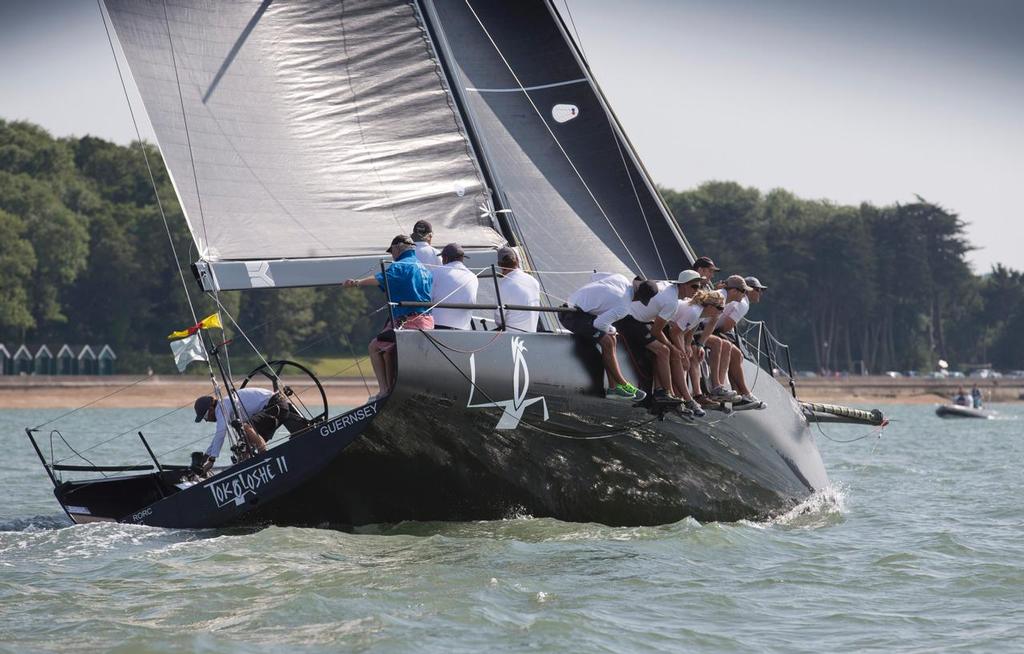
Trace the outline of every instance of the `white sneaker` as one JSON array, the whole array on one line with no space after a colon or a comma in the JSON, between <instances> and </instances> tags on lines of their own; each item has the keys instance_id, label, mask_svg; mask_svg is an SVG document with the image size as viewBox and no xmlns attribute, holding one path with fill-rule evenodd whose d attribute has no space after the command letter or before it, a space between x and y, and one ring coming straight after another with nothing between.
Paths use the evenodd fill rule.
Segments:
<instances>
[{"instance_id":1,"label":"white sneaker","mask_svg":"<svg viewBox=\"0 0 1024 654\"><path fill-rule=\"evenodd\" d=\"M714 399L729 402L736 402L741 400L741 397L738 393L723 386L719 386L710 392L710 396Z\"/></svg>"}]
</instances>

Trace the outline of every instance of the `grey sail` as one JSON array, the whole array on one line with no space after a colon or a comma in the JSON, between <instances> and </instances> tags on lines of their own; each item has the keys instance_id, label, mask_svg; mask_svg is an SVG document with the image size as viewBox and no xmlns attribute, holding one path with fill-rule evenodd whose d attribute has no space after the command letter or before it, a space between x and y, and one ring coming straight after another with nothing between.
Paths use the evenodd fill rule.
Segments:
<instances>
[{"instance_id":1,"label":"grey sail","mask_svg":"<svg viewBox=\"0 0 1024 654\"><path fill-rule=\"evenodd\" d=\"M585 277L553 273L596 269L641 274L651 278L674 277L693 255L641 167L555 13L545 0L424 0L442 51L446 56L503 205L511 210L515 225L551 303L556 303L586 281Z\"/></svg>"},{"instance_id":2,"label":"grey sail","mask_svg":"<svg viewBox=\"0 0 1024 654\"><path fill-rule=\"evenodd\" d=\"M493 228L484 179L416 3L397 0L334 1L330 0L208 2L204 0L105 0L106 8L146 108L206 271L212 274L207 286L230 288L337 283L339 262L354 258L360 271L373 264L396 233L408 233L416 219L430 219L439 242L458 241L468 247L494 248L505 241Z\"/></svg>"}]
</instances>

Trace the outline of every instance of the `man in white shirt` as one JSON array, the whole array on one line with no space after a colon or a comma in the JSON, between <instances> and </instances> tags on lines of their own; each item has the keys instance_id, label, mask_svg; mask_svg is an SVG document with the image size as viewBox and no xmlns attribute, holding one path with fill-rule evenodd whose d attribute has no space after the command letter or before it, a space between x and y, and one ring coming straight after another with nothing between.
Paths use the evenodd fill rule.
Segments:
<instances>
[{"instance_id":1,"label":"man in white shirt","mask_svg":"<svg viewBox=\"0 0 1024 654\"><path fill-rule=\"evenodd\" d=\"M430 302L444 304L450 303L471 304L476 303L479 284L477 276L465 266L464 261L467 257L459 243L450 243L443 248L441 254L443 266L433 269L433 283ZM436 308L432 311L435 329L448 329L465 330L471 327L472 309L464 309Z\"/></svg>"},{"instance_id":2,"label":"man in white shirt","mask_svg":"<svg viewBox=\"0 0 1024 654\"><path fill-rule=\"evenodd\" d=\"M236 417L241 424L243 436L255 453L266 451L266 441L270 440L278 427L284 425L290 433L295 433L309 426L309 422L297 412L288 400L280 393L257 387L250 387L236 390L231 400L220 401L212 396L202 395L194 402L195 422L216 422L215 436L205 452L206 456L204 471L209 471L222 448L228 427ZM241 415L233 415L236 409Z\"/></svg>"},{"instance_id":3,"label":"man in white shirt","mask_svg":"<svg viewBox=\"0 0 1024 654\"><path fill-rule=\"evenodd\" d=\"M540 286L535 278L521 270L518 255L514 249L502 246L497 252L498 265L501 276L498 281L498 291L502 305L540 306ZM502 309L495 309L495 320L501 328L508 331L537 332L538 312L525 310L504 310L505 324L501 323Z\"/></svg>"},{"instance_id":4,"label":"man in white shirt","mask_svg":"<svg viewBox=\"0 0 1024 654\"><path fill-rule=\"evenodd\" d=\"M628 342L643 345L654 357L653 376L654 380L653 397L655 401L679 401L673 390L673 369L681 369L685 353L668 339L665 327L675 314L681 295L690 289L681 287L696 284L697 277L693 271L683 271L675 282L656 282L648 280L639 283L629 304L607 311L595 320L595 327L603 330L612 323L618 322Z\"/></svg>"},{"instance_id":5,"label":"man in white shirt","mask_svg":"<svg viewBox=\"0 0 1024 654\"><path fill-rule=\"evenodd\" d=\"M688 291L691 296L680 301L675 315L670 325L670 337L680 349L688 353L688 361L681 379L677 383L677 388L683 392L684 405L699 417L706 413L697 401L686 392L686 372L689 372L694 394L700 394L700 376L699 368L704 350L694 341L693 333L703 318L711 321L718 320L723 308L723 301L720 295L714 291L700 290Z\"/></svg>"},{"instance_id":6,"label":"man in white shirt","mask_svg":"<svg viewBox=\"0 0 1024 654\"><path fill-rule=\"evenodd\" d=\"M720 338L723 345L717 368L712 370L712 380L714 387L709 394L712 399L725 399L733 401L736 408L747 405L762 405L761 401L753 395L746 385L742 365L743 356L738 346L727 338ZM725 280L723 287L717 291L726 301L726 306L714 329L715 333L722 334L733 329L738 321L744 317L750 307L746 295L751 289L740 275L732 275ZM735 388L735 393L725 387L726 375Z\"/></svg>"},{"instance_id":7,"label":"man in white shirt","mask_svg":"<svg viewBox=\"0 0 1024 654\"><path fill-rule=\"evenodd\" d=\"M564 327L574 334L600 346L608 382L607 397L619 397L639 401L646 397L646 393L633 385L624 378L617 359L616 348L616 328L609 324L603 329L596 329L595 321L599 315L624 305L631 301L633 292L632 284L624 275L610 273L594 272L590 281L568 297L568 307L577 309L573 312L558 313L559 320Z\"/></svg>"},{"instance_id":8,"label":"man in white shirt","mask_svg":"<svg viewBox=\"0 0 1024 654\"><path fill-rule=\"evenodd\" d=\"M431 245L433 235L432 230L432 226L427 220L420 220L415 223L411 236L415 245L416 257L423 264L431 271L442 265L441 257L439 255L439 251Z\"/></svg>"}]
</instances>

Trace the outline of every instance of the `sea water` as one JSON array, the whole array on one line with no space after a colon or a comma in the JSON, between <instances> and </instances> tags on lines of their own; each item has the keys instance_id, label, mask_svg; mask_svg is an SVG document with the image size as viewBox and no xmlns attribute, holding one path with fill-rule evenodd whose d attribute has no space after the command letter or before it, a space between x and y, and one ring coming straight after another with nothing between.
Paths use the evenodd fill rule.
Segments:
<instances>
[{"instance_id":1,"label":"sea water","mask_svg":"<svg viewBox=\"0 0 1024 654\"><path fill-rule=\"evenodd\" d=\"M1001 407L997 420L941 420L930 406L889 406L892 423L878 437L865 427L825 426L816 436L834 484L796 511L769 523L702 524L692 520L657 527L617 528L519 516L491 522L378 525L351 532L275 527L258 530L174 530L113 524L69 525L52 496L52 487L22 430L59 415L60 411L0 411L5 446L0 475L0 651L237 652L478 652L482 651L651 652L1024 651L1024 510L1022 506L1024 406ZM60 458L69 454L60 435L96 465L148 460L133 428L140 424L162 461L186 463L191 449L202 449L209 426L192 424L187 412L86 409L40 430L40 445Z\"/></svg>"}]
</instances>

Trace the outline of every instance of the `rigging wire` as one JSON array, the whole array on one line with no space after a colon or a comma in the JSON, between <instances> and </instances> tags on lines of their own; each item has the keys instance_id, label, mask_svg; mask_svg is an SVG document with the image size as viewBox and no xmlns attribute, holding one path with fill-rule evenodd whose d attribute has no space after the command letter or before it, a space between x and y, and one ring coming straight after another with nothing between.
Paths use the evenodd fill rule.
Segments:
<instances>
[{"instance_id":1,"label":"rigging wire","mask_svg":"<svg viewBox=\"0 0 1024 654\"><path fill-rule=\"evenodd\" d=\"M667 268L661 256L659 247L652 230L647 215L625 158L620 140L609 118L608 124L622 164L645 224L660 265L665 276L668 277ZM563 1L571 26L581 53L585 53L585 48L574 20L568 0Z\"/></svg>"},{"instance_id":2,"label":"rigging wire","mask_svg":"<svg viewBox=\"0 0 1024 654\"><path fill-rule=\"evenodd\" d=\"M468 0L463 0L487 38L521 90L553 140L566 159L597 208L605 219L614 234L636 267L636 271L643 275L643 269L626 244L593 192L565 149L544 118L542 113L522 83L518 76L477 14Z\"/></svg>"}]
</instances>

